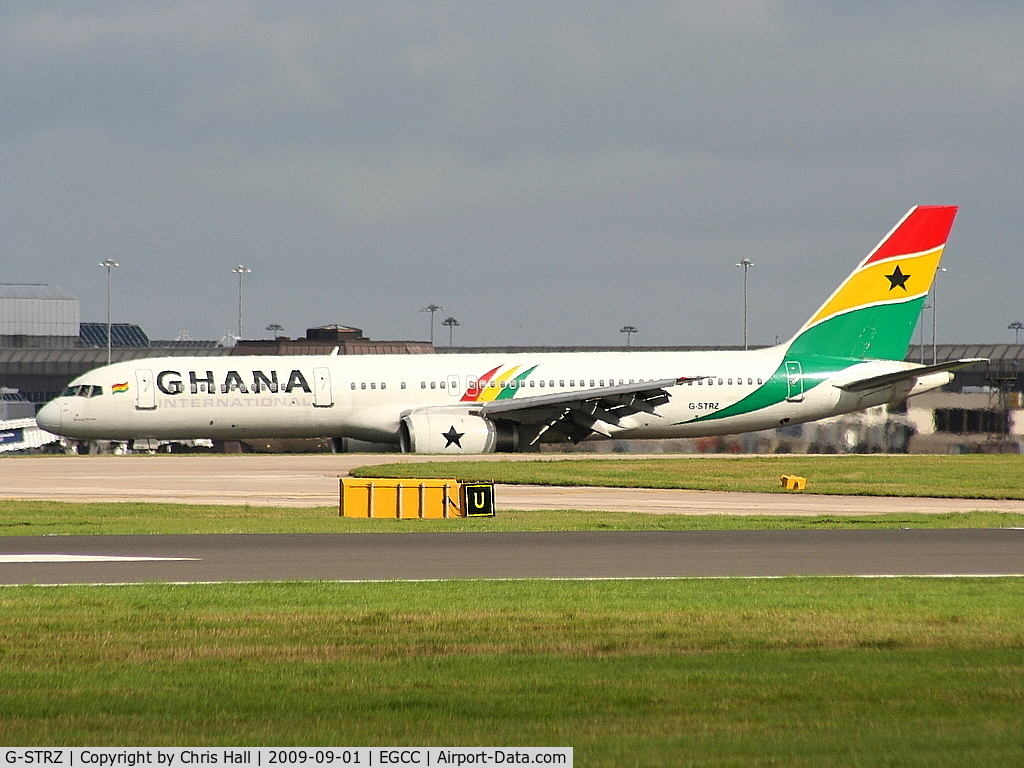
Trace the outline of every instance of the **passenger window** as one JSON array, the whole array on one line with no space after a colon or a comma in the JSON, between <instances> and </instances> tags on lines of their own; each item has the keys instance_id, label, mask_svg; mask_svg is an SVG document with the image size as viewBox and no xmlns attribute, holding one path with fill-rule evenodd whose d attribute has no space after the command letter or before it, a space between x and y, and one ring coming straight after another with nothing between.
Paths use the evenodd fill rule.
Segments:
<instances>
[{"instance_id":1,"label":"passenger window","mask_svg":"<svg viewBox=\"0 0 1024 768\"><path fill-rule=\"evenodd\" d=\"M564 380L559 380L559 387L564 387L565 385ZM572 386L572 384L569 385Z\"/></svg>"},{"instance_id":2,"label":"passenger window","mask_svg":"<svg viewBox=\"0 0 1024 768\"><path fill-rule=\"evenodd\" d=\"M355 382L351 382L350 387L352 390L356 390L357 388L357 386Z\"/></svg>"},{"instance_id":3,"label":"passenger window","mask_svg":"<svg viewBox=\"0 0 1024 768\"><path fill-rule=\"evenodd\" d=\"M386 389L386 382L382 382L380 386L381 391L382 390Z\"/></svg>"},{"instance_id":4,"label":"passenger window","mask_svg":"<svg viewBox=\"0 0 1024 768\"><path fill-rule=\"evenodd\" d=\"M431 382L430 383L430 389L436 389L437 387L437 383L433 381Z\"/></svg>"},{"instance_id":5,"label":"passenger window","mask_svg":"<svg viewBox=\"0 0 1024 768\"><path fill-rule=\"evenodd\" d=\"M400 384L400 389L405 390L406 388L406 382L402 381Z\"/></svg>"},{"instance_id":6,"label":"passenger window","mask_svg":"<svg viewBox=\"0 0 1024 768\"><path fill-rule=\"evenodd\" d=\"M439 388L441 389L445 389L446 387L446 383L445 381L441 381L439 384Z\"/></svg>"},{"instance_id":7,"label":"passenger window","mask_svg":"<svg viewBox=\"0 0 1024 768\"><path fill-rule=\"evenodd\" d=\"M425 381L421 381L421 389L426 389L427 387L427 385Z\"/></svg>"},{"instance_id":8,"label":"passenger window","mask_svg":"<svg viewBox=\"0 0 1024 768\"><path fill-rule=\"evenodd\" d=\"M757 384L759 385L763 384L763 382L762 378L758 377L757 380Z\"/></svg>"}]
</instances>

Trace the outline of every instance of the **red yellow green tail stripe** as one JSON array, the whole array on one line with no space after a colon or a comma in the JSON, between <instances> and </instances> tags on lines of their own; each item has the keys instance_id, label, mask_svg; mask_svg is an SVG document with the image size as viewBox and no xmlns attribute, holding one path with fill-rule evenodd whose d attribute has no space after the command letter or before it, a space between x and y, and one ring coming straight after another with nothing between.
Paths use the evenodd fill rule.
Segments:
<instances>
[{"instance_id":1,"label":"red yellow green tail stripe","mask_svg":"<svg viewBox=\"0 0 1024 768\"><path fill-rule=\"evenodd\" d=\"M935 274L957 211L957 206L919 206L912 209L858 266L788 344L780 365L764 385L745 398L717 412L700 418L704 422L748 413L783 402L791 395L788 379L790 370L800 370L802 378L802 390L808 391L851 363L864 360L886 360L903 361Z\"/></svg>"},{"instance_id":2,"label":"red yellow green tail stripe","mask_svg":"<svg viewBox=\"0 0 1024 768\"><path fill-rule=\"evenodd\" d=\"M956 206L919 206L912 209L863 261L811 318L792 341L791 354L884 359L903 359L925 298L929 291L957 211Z\"/></svg>"}]
</instances>

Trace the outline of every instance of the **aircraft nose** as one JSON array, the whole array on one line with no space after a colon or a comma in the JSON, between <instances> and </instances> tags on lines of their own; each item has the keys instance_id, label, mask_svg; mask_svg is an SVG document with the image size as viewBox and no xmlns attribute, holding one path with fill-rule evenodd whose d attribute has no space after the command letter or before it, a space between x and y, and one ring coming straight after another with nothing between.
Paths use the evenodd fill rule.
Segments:
<instances>
[{"instance_id":1,"label":"aircraft nose","mask_svg":"<svg viewBox=\"0 0 1024 768\"><path fill-rule=\"evenodd\" d=\"M57 402L51 401L43 406L37 414L36 418L37 424L41 429L54 434L60 434L62 418L62 408Z\"/></svg>"}]
</instances>

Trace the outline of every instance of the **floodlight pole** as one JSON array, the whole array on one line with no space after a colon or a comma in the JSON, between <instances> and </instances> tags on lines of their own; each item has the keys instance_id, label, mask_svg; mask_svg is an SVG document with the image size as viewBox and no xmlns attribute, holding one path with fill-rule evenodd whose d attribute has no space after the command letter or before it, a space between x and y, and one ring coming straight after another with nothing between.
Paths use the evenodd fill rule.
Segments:
<instances>
[{"instance_id":1,"label":"floodlight pole","mask_svg":"<svg viewBox=\"0 0 1024 768\"><path fill-rule=\"evenodd\" d=\"M434 342L434 314L438 311L444 311L444 308L435 304L431 304L419 311L424 312L429 312L431 316L430 327L430 342L432 346Z\"/></svg>"},{"instance_id":2,"label":"floodlight pole","mask_svg":"<svg viewBox=\"0 0 1024 768\"><path fill-rule=\"evenodd\" d=\"M99 263L99 266L106 268L107 274L107 326L106 330L107 354L107 365L111 365L111 268L120 266L118 262L109 258Z\"/></svg>"},{"instance_id":3,"label":"floodlight pole","mask_svg":"<svg viewBox=\"0 0 1024 768\"><path fill-rule=\"evenodd\" d=\"M242 339L242 278L244 274L248 274L252 272L252 270L240 264L232 270L232 272L238 274L238 339Z\"/></svg>"},{"instance_id":4,"label":"floodlight pole","mask_svg":"<svg viewBox=\"0 0 1024 768\"><path fill-rule=\"evenodd\" d=\"M461 325L458 320L451 316L442 321L442 325L449 327L449 347L451 348L453 345L453 331L454 327Z\"/></svg>"},{"instance_id":5,"label":"floodlight pole","mask_svg":"<svg viewBox=\"0 0 1024 768\"><path fill-rule=\"evenodd\" d=\"M932 364L937 363L936 323L937 309L937 298L938 274L946 272L946 268L940 267L936 272L936 278L933 282L932 289Z\"/></svg>"},{"instance_id":6,"label":"floodlight pole","mask_svg":"<svg viewBox=\"0 0 1024 768\"><path fill-rule=\"evenodd\" d=\"M1019 334L1022 329L1024 329L1024 322L1018 321L1013 321L1007 328L1015 331L1015 343L1018 344L1020 343L1019 338Z\"/></svg>"}]
</instances>

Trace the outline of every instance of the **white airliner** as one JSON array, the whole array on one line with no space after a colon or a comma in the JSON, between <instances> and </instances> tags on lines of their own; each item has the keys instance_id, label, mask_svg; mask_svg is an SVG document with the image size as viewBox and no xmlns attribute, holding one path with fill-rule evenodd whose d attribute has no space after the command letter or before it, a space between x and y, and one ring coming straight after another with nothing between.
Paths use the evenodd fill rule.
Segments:
<instances>
[{"instance_id":1,"label":"white airliner","mask_svg":"<svg viewBox=\"0 0 1024 768\"><path fill-rule=\"evenodd\" d=\"M135 360L101 367L76 378L62 395L41 408L36 421L43 430L72 438L94 440L309 437L348 438L398 446L403 452L465 454L530 450L540 443L601 438L673 438L739 433L806 422L900 400L948 384L953 369L983 360L959 360L924 366L903 362L957 211L956 206L920 206L911 209L788 343L751 351L427 355L170 357Z\"/></svg>"}]
</instances>

